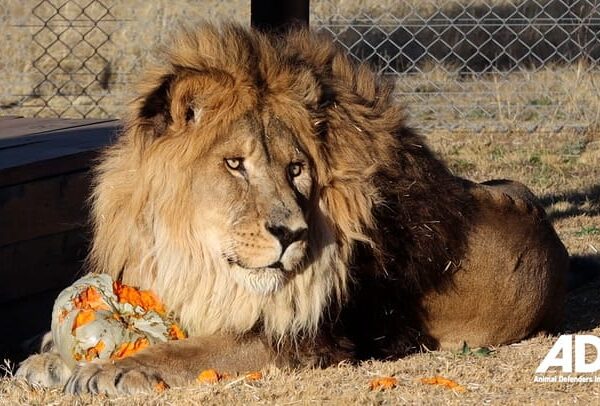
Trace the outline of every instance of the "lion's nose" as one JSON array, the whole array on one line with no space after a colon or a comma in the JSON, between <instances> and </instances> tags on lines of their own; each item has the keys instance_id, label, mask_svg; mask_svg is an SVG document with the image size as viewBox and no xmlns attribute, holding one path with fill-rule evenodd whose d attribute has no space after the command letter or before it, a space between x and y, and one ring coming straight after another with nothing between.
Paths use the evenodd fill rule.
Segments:
<instances>
[{"instance_id":1,"label":"lion's nose","mask_svg":"<svg viewBox=\"0 0 600 406\"><path fill-rule=\"evenodd\" d=\"M281 253L284 253L288 246L297 241L306 240L308 233L308 229L304 227L293 230L287 227L283 226L266 226L267 230L274 236L278 239L282 247Z\"/></svg>"}]
</instances>

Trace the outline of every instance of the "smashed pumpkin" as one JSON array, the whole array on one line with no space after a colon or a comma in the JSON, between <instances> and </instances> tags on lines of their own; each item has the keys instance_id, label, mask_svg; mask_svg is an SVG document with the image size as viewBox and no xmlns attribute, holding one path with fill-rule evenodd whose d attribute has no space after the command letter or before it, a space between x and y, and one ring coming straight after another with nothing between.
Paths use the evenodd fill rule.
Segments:
<instances>
[{"instance_id":1,"label":"smashed pumpkin","mask_svg":"<svg viewBox=\"0 0 600 406\"><path fill-rule=\"evenodd\" d=\"M109 275L101 274L88 274L61 292L54 304L52 319L52 334L54 342L63 360L72 367L79 361L91 361L95 359L120 359L131 355L155 343L186 338L185 332L168 315L163 305L153 292L141 290L113 281Z\"/></svg>"}]
</instances>

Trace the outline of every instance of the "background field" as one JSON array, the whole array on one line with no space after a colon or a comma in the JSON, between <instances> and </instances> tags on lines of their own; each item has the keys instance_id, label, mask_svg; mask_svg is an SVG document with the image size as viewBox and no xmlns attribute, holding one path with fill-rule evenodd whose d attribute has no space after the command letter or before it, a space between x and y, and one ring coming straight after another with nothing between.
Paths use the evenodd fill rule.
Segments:
<instances>
[{"instance_id":1,"label":"background field","mask_svg":"<svg viewBox=\"0 0 600 406\"><path fill-rule=\"evenodd\" d=\"M533 383L534 371L555 341L555 337L536 337L513 345L499 348L491 356L459 355L449 352L435 352L418 354L400 360L383 362L368 362L359 366L344 365L328 369L291 372L275 370L267 371L263 380L253 383L228 381L214 385L199 385L188 388L174 389L152 396L111 399L101 397L76 399L64 395L58 390L33 390L21 383L8 379L0 380L0 404L88 404L125 404L132 405L165 404L247 404L252 403L279 404L505 404L598 404L600 400L600 384ZM512 178L527 183L540 196L561 237L571 254L597 257L600 241L600 132L581 133L491 134L473 134L454 132L437 132L428 135L430 142L456 173L478 180L497 178ZM567 319L563 332L585 332L600 336L600 284L596 282L573 292L567 304ZM441 375L454 380L468 389L466 393L457 393L441 388L420 384L417 379ZM383 392L373 392L368 389L369 380L382 375L391 375L399 379L398 388Z\"/></svg>"},{"instance_id":2,"label":"background field","mask_svg":"<svg viewBox=\"0 0 600 406\"><path fill-rule=\"evenodd\" d=\"M427 1L357 0L312 0L311 5L311 26L330 34L357 59L365 61L398 81L398 96L406 101L415 123L420 127L453 129L457 127L474 132L489 130L560 131L563 127L586 128L598 124L600 116L599 69L600 51L600 2L596 0L431 0ZM231 20L249 24L249 0L155 0L24 0L0 2L0 41L8 46L0 61L4 85L0 90L0 113L30 116L93 117L120 117L132 95L131 89L143 66L152 60L152 51L171 36L180 24L192 25L202 20L218 21Z\"/></svg>"}]
</instances>

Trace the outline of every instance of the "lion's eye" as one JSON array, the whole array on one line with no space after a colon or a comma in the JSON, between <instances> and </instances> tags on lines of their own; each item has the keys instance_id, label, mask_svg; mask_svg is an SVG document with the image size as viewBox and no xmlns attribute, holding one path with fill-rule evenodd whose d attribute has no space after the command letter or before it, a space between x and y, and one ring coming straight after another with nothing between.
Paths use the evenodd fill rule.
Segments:
<instances>
[{"instance_id":1,"label":"lion's eye","mask_svg":"<svg viewBox=\"0 0 600 406\"><path fill-rule=\"evenodd\" d=\"M292 178L297 177L302 173L303 167L302 163L291 163L289 166L288 170L290 175Z\"/></svg>"},{"instance_id":2,"label":"lion's eye","mask_svg":"<svg viewBox=\"0 0 600 406\"><path fill-rule=\"evenodd\" d=\"M243 158L227 158L229 159L225 159L225 161L228 167L233 170L239 170L243 169Z\"/></svg>"}]
</instances>

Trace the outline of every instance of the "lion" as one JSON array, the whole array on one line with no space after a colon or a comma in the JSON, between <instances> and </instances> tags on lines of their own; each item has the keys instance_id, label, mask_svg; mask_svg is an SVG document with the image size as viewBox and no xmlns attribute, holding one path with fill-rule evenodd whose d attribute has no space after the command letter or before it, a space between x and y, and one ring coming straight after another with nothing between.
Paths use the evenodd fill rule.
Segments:
<instances>
[{"instance_id":1,"label":"lion","mask_svg":"<svg viewBox=\"0 0 600 406\"><path fill-rule=\"evenodd\" d=\"M455 176L431 150L422 136L407 126L403 107L394 95L394 85L367 66L355 63L327 37L305 30L294 30L280 37L231 24L207 25L183 32L162 54L164 63L147 71L118 140L104 152L95 171L92 199L93 240L89 260L91 272L107 273L127 284L155 291L189 334L189 339L158 344L122 360L81 363L71 371L53 351L29 357L16 375L43 386L63 385L68 393L132 394L152 391L159 385L172 387L189 384L205 368L236 374L273 365L286 368L330 366L344 360L399 358L421 349L454 349L466 342L472 347L505 345L543 331L552 332L561 321L569 256L535 196L519 182L497 180L479 184Z\"/></svg>"}]
</instances>

